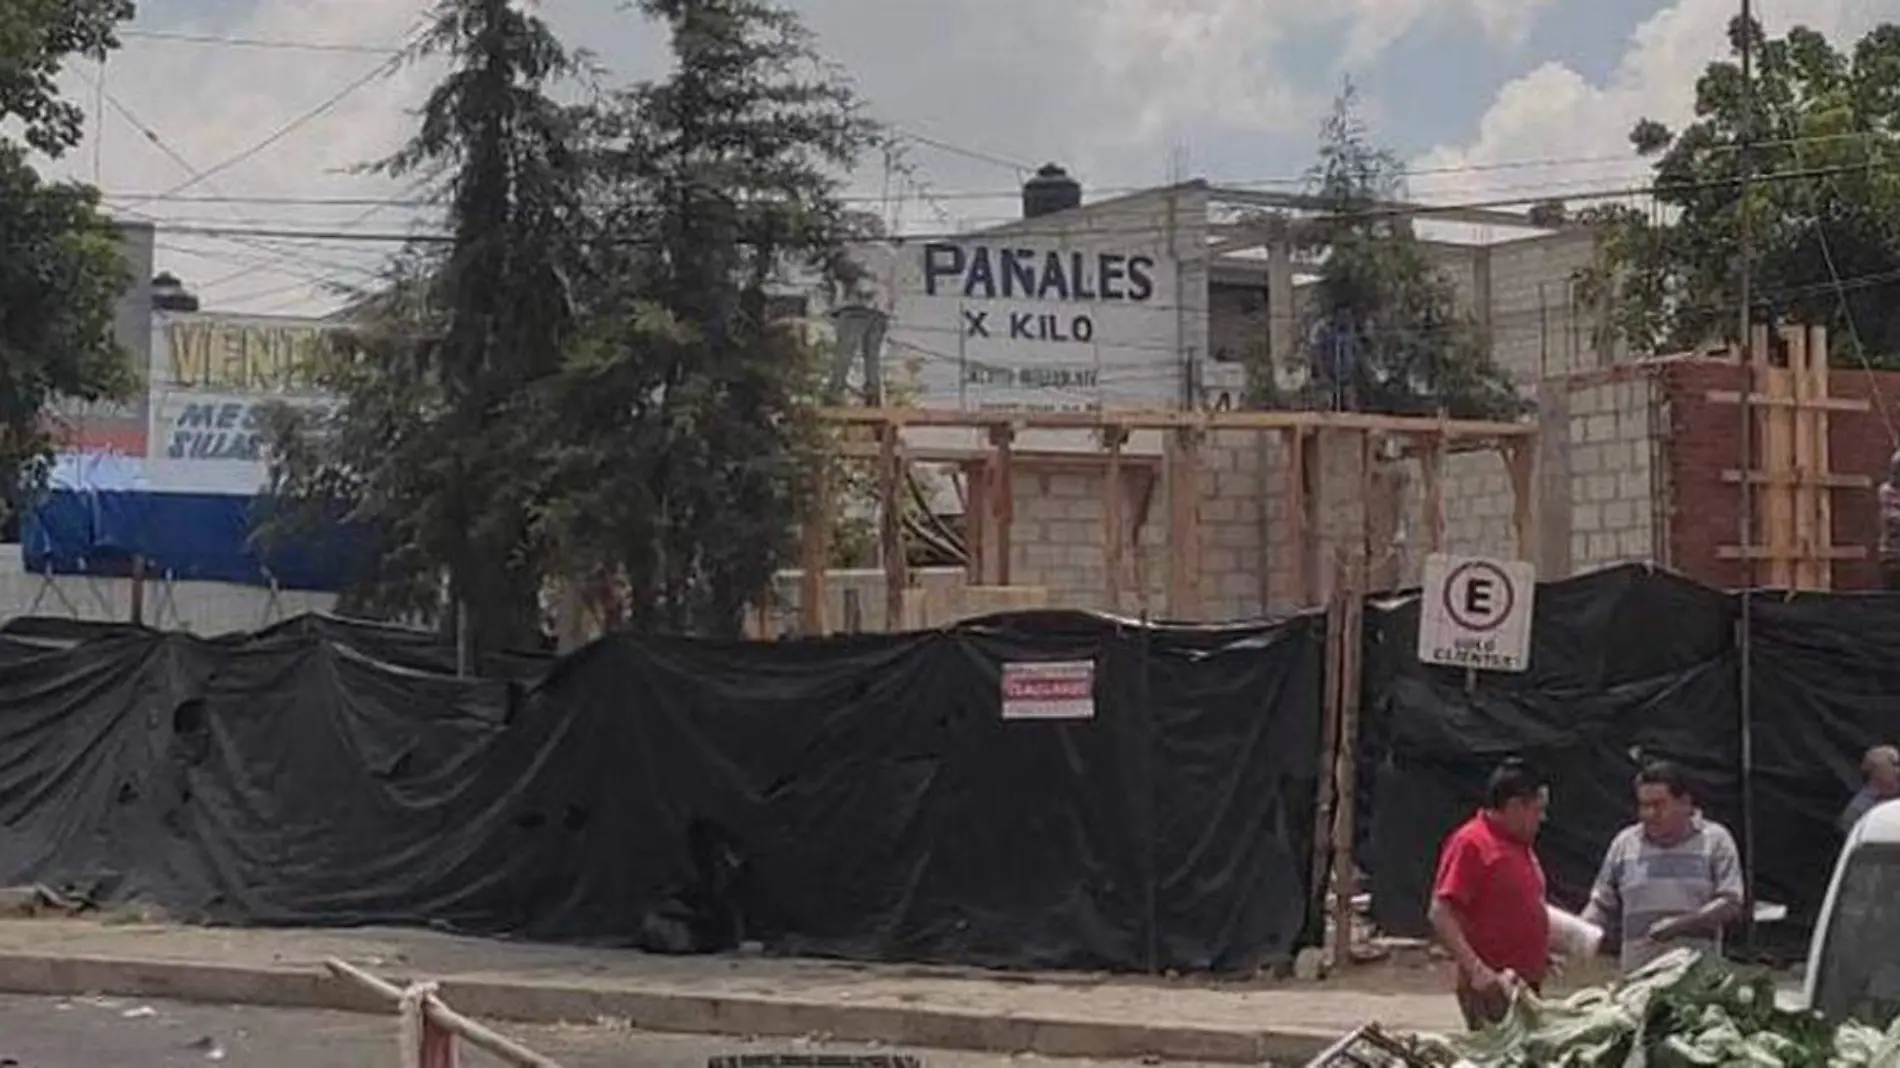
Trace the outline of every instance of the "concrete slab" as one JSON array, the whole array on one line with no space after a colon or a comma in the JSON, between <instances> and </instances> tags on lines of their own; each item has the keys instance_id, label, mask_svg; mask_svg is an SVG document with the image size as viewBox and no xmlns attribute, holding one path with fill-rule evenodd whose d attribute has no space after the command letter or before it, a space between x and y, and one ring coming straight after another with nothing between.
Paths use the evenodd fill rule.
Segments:
<instances>
[{"instance_id":1,"label":"concrete slab","mask_svg":"<svg viewBox=\"0 0 1900 1068\"><path fill-rule=\"evenodd\" d=\"M870 965L757 957L657 957L627 951L524 944L386 929L343 931L216 929L41 919L0 921L0 992L70 996L97 994L215 1003L380 1012L388 1009L325 974L321 962L335 956L393 981L437 979L447 1002L471 1016L528 1024L615 1022L650 1031L751 1037L803 1037L904 1046L1103 1059L1159 1059L1225 1063L1302 1062L1339 1034L1371 1019L1400 1030L1445 1030L1458 1025L1454 1008L1435 975L1402 976L1384 992L1324 983L1290 986L1079 975L1018 975L949 968Z\"/></svg>"}]
</instances>

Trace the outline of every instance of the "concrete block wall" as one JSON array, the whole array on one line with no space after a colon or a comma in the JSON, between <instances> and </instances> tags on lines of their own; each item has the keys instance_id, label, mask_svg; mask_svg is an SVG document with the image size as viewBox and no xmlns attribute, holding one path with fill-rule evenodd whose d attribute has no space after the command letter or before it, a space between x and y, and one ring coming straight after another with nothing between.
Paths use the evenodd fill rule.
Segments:
<instances>
[{"instance_id":1,"label":"concrete block wall","mask_svg":"<svg viewBox=\"0 0 1900 1068\"><path fill-rule=\"evenodd\" d=\"M1641 373L1600 380L1576 380L1569 392L1567 421L1569 494L1569 568L1574 573L1632 562L1654 562L1659 554L1658 414L1659 386L1655 379Z\"/></svg>"}]
</instances>

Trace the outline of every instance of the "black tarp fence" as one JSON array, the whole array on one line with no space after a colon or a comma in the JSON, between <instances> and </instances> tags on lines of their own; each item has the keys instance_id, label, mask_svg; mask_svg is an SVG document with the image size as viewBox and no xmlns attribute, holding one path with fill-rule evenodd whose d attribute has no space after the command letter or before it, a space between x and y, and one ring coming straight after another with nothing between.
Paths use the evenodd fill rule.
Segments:
<instances>
[{"instance_id":1,"label":"black tarp fence","mask_svg":"<svg viewBox=\"0 0 1900 1068\"><path fill-rule=\"evenodd\" d=\"M1793 921L1781 933L1797 936L1818 909L1842 837L1834 822L1859 783L1858 763L1866 746L1900 738L1900 595L1756 593L1751 611L1753 805L1745 811L1737 622L1741 600L1655 568L1626 566L1537 587L1530 670L1522 675L1479 674L1422 665L1417 659L1418 598L1408 596L1366 612L1356 854L1371 876L1375 922L1392 933L1421 935L1437 843L1477 807L1485 777L1500 757L1517 754L1546 769L1553 779L1552 805L1539 848L1556 899L1580 906L1611 837L1635 818L1631 785L1640 754L1673 759L1691 772L1705 811L1752 845L1756 897L1788 905Z\"/></svg>"},{"instance_id":2,"label":"black tarp fence","mask_svg":"<svg viewBox=\"0 0 1900 1068\"><path fill-rule=\"evenodd\" d=\"M1014 967L1242 972L1285 960L1319 933L1309 887L1317 777L1324 618L1232 627L1144 626L1081 614L1039 613L984 619L939 632L760 645L614 636L565 658L498 657L479 678L456 678L439 644L404 630L312 616L253 634L206 640L121 627L17 621L0 632L0 878L154 902L182 919L248 924L410 924L672 951L710 951L753 939L781 952ZM1000 677L1007 662L1081 659L1096 665L1092 720L1004 721Z\"/></svg>"}]
</instances>

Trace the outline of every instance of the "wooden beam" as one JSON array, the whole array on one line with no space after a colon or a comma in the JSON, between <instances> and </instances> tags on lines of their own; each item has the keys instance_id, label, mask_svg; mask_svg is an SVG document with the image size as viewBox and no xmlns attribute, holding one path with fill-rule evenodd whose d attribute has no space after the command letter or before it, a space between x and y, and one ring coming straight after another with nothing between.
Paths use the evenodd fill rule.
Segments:
<instances>
[{"instance_id":1,"label":"wooden beam","mask_svg":"<svg viewBox=\"0 0 1900 1068\"><path fill-rule=\"evenodd\" d=\"M831 523L831 472L829 458L821 458L816 465L816 473L809 486L801 531L800 634L806 637L818 637L827 633L827 574L829 566Z\"/></svg>"},{"instance_id":2,"label":"wooden beam","mask_svg":"<svg viewBox=\"0 0 1900 1068\"><path fill-rule=\"evenodd\" d=\"M993 510L994 550L995 554L994 585L1005 586L1010 584L1014 506L1014 483L1013 444L1015 432L1011 424L989 426L990 443L995 449L992 471L991 500Z\"/></svg>"},{"instance_id":3,"label":"wooden beam","mask_svg":"<svg viewBox=\"0 0 1900 1068\"><path fill-rule=\"evenodd\" d=\"M1815 509L1816 539L1820 590L1832 590L1834 570L1830 557L1825 554L1833 548L1832 494L1820 491L1816 494ZM1830 392L1829 371L1830 361L1826 326L1812 326L1809 331L1806 347L1812 381L1809 394L1818 398L1827 398ZM1815 472L1818 477L1828 477L1831 467L1830 433L1832 420L1826 411L1817 412L1814 420L1812 454Z\"/></svg>"},{"instance_id":4,"label":"wooden beam","mask_svg":"<svg viewBox=\"0 0 1900 1068\"><path fill-rule=\"evenodd\" d=\"M1342 968L1353 963L1353 937L1355 870L1357 743L1360 714L1363 610L1366 593L1364 585L1367 561L1363 558L1340 567L1344 588L1340 598L1344 617L1339 654L1339 721L1334 776L1333 873L1335 948L1335 968Z\"/></svg>"},{"instance_id":5,"label":"wooden beam","mask_svg":"<svg viewBox=\"0 0 1900 1068\"><path fill-rule=\"evenodd\" d=\"M983 429L1005 427L1017 430L1099 430L1110 425L1132 430L1168 430L1193 428L1205 431L1238 430L1266 431L1302 427L1315 430L1368 431L1402 435L1436 430L1449 437L1508 438L1535 438L1538 426L1533 422L1508 422L1314 411L1270 411L1134 410L1107 412L985 412L899 407L834 407L819 409L820 420L837 425L878 426L888 422L905 427L941 427Z\"/></svg>"},{"instance_id":6,"label":"wooden beam","mask_svg":"<svg viewBox=\"0 0 1900 1068\"><path fill-rule=\"evenodd\" d=\"M1746 472L1747 480L1758 486L1792 486L1803 484L1825 489L1868 489L1873 487L1874 482L1871 476L1816 472L1804 475L1794 471L1756 471ZM1731 484L1743 482L1744 472L1733 469L1721 471L1721 480ZM1820 500L1827 500L1824 494Z\"/></svg>"},{"instance_id":7,"label":"wooden beam","mask_svg":"<svg viewBox=\"0 0 1900 1068\"><path fill-rule=\"evenodd\" d=\"M1282 431L1286 454L1284 539L1291 579L1288 594L1293 608L1300 611L1312 604L1310 537L1310 505L1307 495L1307 470L1308 464L1307 431L1299 427Z\"/></svg>"},{"instance_id":8,"label":"wooden beam","mask_svg":"<svg viewBox=\"0 0 1900 1068\"><path fill-rule=\"evenodd\" d=\"M1102 451L1074 452L1041 449L1015 449L1011 455L1019 470L1071 470L1091 473L1101 471L1108 459ZM991 460L995 454L991 448L944 448L906 445L904 451L908 463L958 465ZM834 456L850 459L875 460L881 456L881 447L873 442L845 443L832 452ZM1148 466L1158 468L1162 462L1160 457L1148 455L1132 455L1124 452L1122 460L1124 467ZM1128 428L1114 428L1126 434ZM1111 428L1104 428L1099 432L1105 434Z\"/></svg>"},{"instance_id":9,"label":"wooden beam","mask_svg":"<svg viewBox=\"0 0 1900 1068\"><path fill-rule=\"evenodd\" d=\"M1752 392L1749 397L1750 407L1790 409L1799 407L1817 411L1838 412L1864 412L1872 410L1869 401L1847 398L1818 397L1803 401L1790 394L1773 394L1766 392ZM1743 401L1741 392L1733 390L1711 390L1706 393L1706 398L1710 403L1739 404Z\"/></svg>"},{"instance_id":10,"label":"wooden beam","mask_svg":"<svg viewBox=\"0 0 1900 1068\"><path fill-rule=\"evenodd\" d=\"M1774 487L1780 495L1792 498L1794 538L1797 553L1793 577L1793 588L1810 590L1826 588L1822 580L1822 566L1832 566L1813 554L1820 546L1817 528L1820 492L1810 480L1818 473L1814 451L1814 432L1823 415L1806 403L1814 398L1814 379L1809 366L1808 337L1806 327L1784 327L1780 332L1788 355L1788 379L1797 403L1792 414L1791 460L1794 483L1791 487Z\"/></svg>"},{"instance_id":11,"label":"wooden beam","mask_svg":"<svg viewBox=\"0 0 1900 1068\"><path fill-rule=\"evenodd\" d=\"M1746 549L1733 545L1722 545L1717 548L1717 558L1727 560L1762 560L1773 561L1778 559L1790 564L1796 559L1790 546L1778 550L1772 546L1757 545ZM1816 553L1821 559L1832 561L1849 561L1866 559L1869 551L1863 546L1831 546Z\"/></svg>"},{"instance_id":12,"label":"wooden beam","mask_svg":"<svg viewBox=\"0 0 1900 1068\"><path fill-rule=\"evenodd\" d=\"M1759 469L1771 471L1796 471L1794 451L1796 405L1801 401L1792 387L1790 371L1772 366L1770 333L1767 325L1757 325L1753 331L1749 369L1751 391L1767 394L1770 403L1757 412ZM1798 546L1794 494L1791 487L1771 487L1757 498L1758 530L1769 551L1762 558L1768 562L1767 586L1776 589L1795 589L1797 581Z\"/></svg>"},{"instance_id":13,"label":"wooden beam","mask_svg":"<svg viewBox=\"0 0 1900 1068\"><path fill-rule=\"evenodd\" d=\"M505 1063L516 1068L561 1068L558 1062L526 1047L489 1028L450 1009L431 993L423 995L422 1008L431 1023ZM399 1009L406 995L405 991L341 960L333 958L324 963L333 975L382 1000L393 1010Z\"/></svg>"},{"instance_id":14,"label":"wooden beam","mask_svg":"<svg viewBox=\"0 0 1900 1068\"><path fill-rule=\"evenodd\" d=\"M987 533L991 518L991 492L992 480L987 458L963 463L966 485L965 526L966 582L970 585L983 585L989 572L987 565Z\"/></svg>"},{"instance_id":15,"label":"wooden beam","mask_svg":"<svg viewBox=\"0 0 1900 1068\"><path fill-rule=\"evenodd\" d=\"M1504 456L1513 493L1513 532L1519 559L1534 560L1536 556L1536 485L1535 481L1536 447L1532 442L1511 442L1504 447Z\"/></svg>"},{"instance_id":16,"label":"wooden beam","mask_svg":"<svg viewBox=\"0 0 1900 1068\"><path fill-rule=\"evenodd\" d=\"M1423 444L1420 461L1423 475L1425 546L1428 555L1444 552L1446 526L1446 519L1443 490L1444 469L1446 454L1446 439L1441 433L1427 436Z\"/></svg>"},{"instance_id":17,"label":"wooden beam","mask_svg":"<svg viewBox=\"0 0 1900 1068\"><path fill-rule=\"evenodd\" d=\"M1102 496L1104 519L1104 542L1105 594L1107 611L1118 613L1122 611L1122 585L1125 537L1122 450L1129 433L1121 428L1104 428L1103 435L1107 451Z\"/></svg>"},{"instance_id":18,"label":"wooden beam","mask_svg":"<svg viewBox=\"0 0 1900 1068\"><path fill-rule=\"evenodd\" d=\"M1201 431L1190 428L1175 430L1170 442L1171 460L1168 466L1168 493L1170 516L1168 538L1170 566L1168 589L1168 610L1172 618L1183 621L1196 621L1202 618L1200 500L1200 457Z\"/></svg>"},{"instance_id":19,"label":"wooden beam","mask_svg":"<svg viewBox=\"0 0 1900 1068\"><path fill-rule=\"evenodd\" d=\"M906 484L906 472L899 428L887 425L878 429L882 454L879 466L879 513L880 553L885 579L886 633L896 633L904 629L903 610L905 591L909 584L908 565L902 525L902 505Z\"/></svg>"}]
</instances>

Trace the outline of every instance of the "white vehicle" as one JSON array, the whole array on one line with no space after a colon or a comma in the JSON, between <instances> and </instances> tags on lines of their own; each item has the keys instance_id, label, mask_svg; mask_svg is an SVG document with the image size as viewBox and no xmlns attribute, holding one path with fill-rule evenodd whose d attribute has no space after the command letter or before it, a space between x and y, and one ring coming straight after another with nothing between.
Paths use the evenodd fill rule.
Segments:
<instances>
[{"instance_id":1,"label":"white vehicle","mask_svg":"<svg viewBox=\"0 0 1900 1068\"><path fill-rule=\"evenodd\" d=\"M1873 807L1850 832L1839 856L1810 947L1803 990L1805 1005L1835 1020L1850 1019L1876 1024L1900 1016L1900 901L1900 801L1889 801Z\"/></svg>"}]
</instances>

